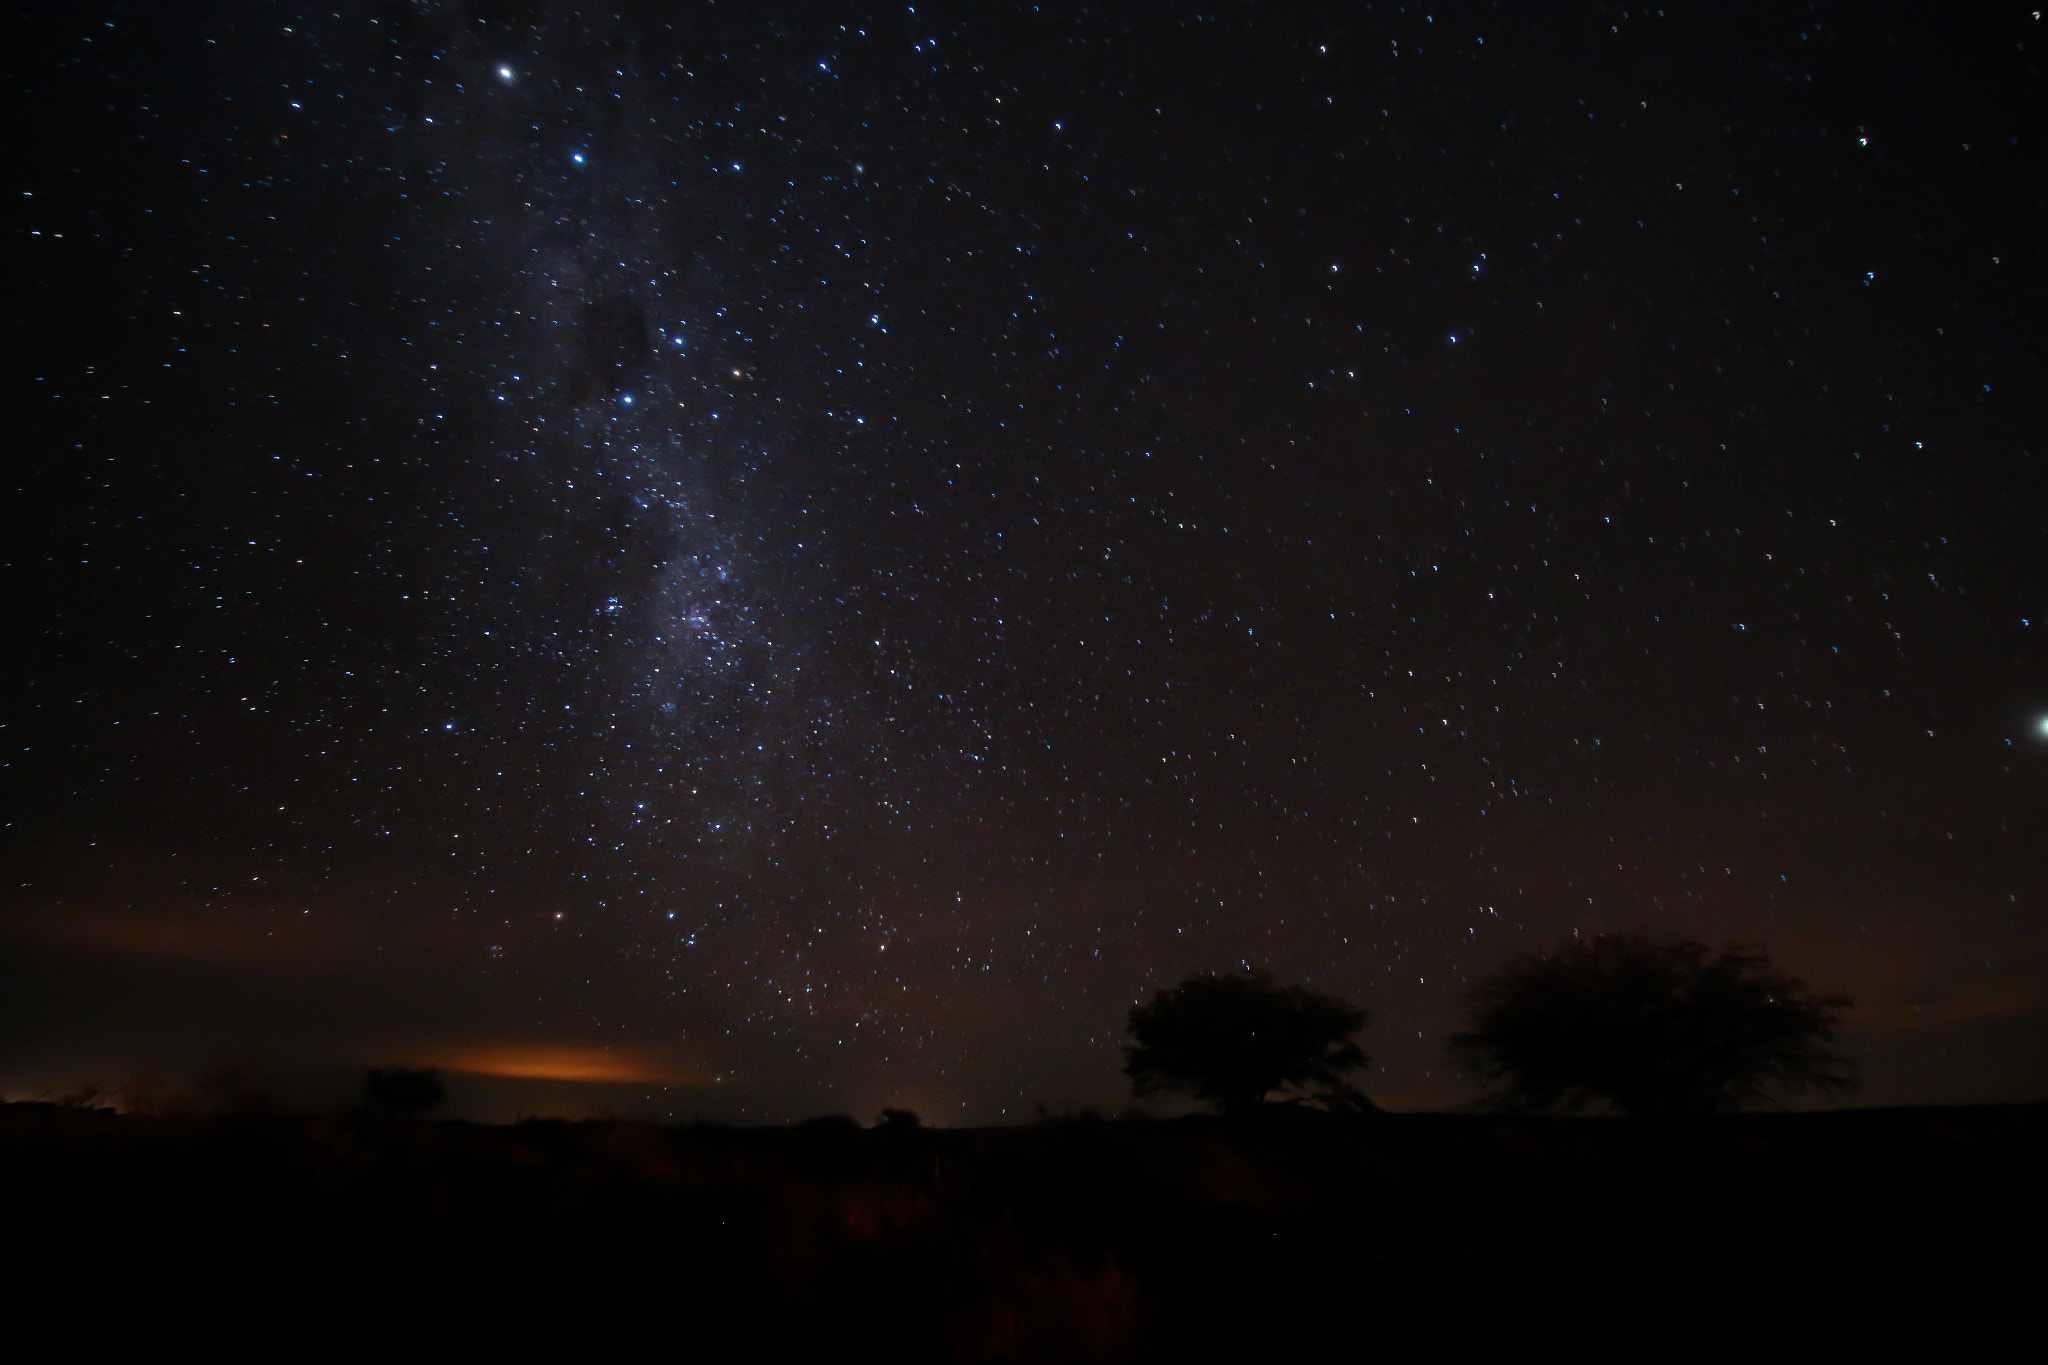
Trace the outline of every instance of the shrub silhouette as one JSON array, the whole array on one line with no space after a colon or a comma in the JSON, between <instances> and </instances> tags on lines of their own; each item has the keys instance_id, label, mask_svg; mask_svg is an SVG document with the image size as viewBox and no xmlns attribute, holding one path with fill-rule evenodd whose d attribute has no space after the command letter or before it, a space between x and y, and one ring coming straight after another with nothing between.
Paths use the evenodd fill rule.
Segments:
<instances>
[{"instance_id":1,"label":"shrub silhouette","mask_svg":"<svg viewBox=\"0 0 2048 1365\"><path fill-rule=\"evenodd\" d=\"M1258 1108L1271 1091L1323 1086L1327 1092L1309 1096L1336 1107L1370 1109L1370 1102L1344 1081L1346 1073L1368 1066L1369 1058L1349 1039L1369 1021L1368 1012L1301 986L1280 986L1266 973L1194 976L1130 1011L1128 1025L1135 1042L1125 1046L1125 1070L1138 1097L1167 1092L1185 1093L1213 1104L1225 1115L1239 1115Z\"/></svg>"},{"instance_id":2,"label":"shrub silhouette","mask_svg":"<svg viewBox=\"0 0 2048 1365\"><path fill-rule=\"evenodd\" d=\"M433 1068L370 1069L364 1076L365 1098L372 1109L407 1119L411 1119L446 1102L446 1091L438 1070Z\"/></svg>"},{"instance_id":3,"label":"shrub silhouette","mask_svg":"<svg viewBox=\"0 0 2048 1365\"><path fill-rule=\"evenodd\" d=\"M1772 966L1765 955L1733 947L1714 955L1705 944L1632 934L1566 941L1550 955L1521 957L1476 989L1470 1008L1471 1029L1450 1039L1452 1053L1482 1078L1506 1083L1488 1101L1504 1109L1575 1111L1600 1102L1638 1116L1696 1116L1738 1109L1762 1101L1772 1087L1842 1092L1857 1084L1828 1046L1848 998L1810 994L1803 982Z\"/></svg>"},{"instance_id":4,"label":"shrub silhouette","mask_svg":"<svg viewBox=\"0 0 2048 1365\"><path fill-rule=\"evenodd\" d=\"M57 1103L62 1107L70 1109L111 1111L118 1096L116 1091L99 1082L89 1081L81 1084L72 1091L60 1097Z\"/></svg>"}]
</instances>

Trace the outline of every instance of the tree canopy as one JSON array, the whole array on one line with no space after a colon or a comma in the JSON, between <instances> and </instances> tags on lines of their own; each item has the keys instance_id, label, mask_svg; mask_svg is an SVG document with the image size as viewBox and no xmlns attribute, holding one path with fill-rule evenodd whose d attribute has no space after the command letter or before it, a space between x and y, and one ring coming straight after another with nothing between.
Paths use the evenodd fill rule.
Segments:
<instances>
[{"instance_id":1,"label":"tree canopy","mask_svg":"<svg viewBox=\"0 0 2048 1365\"><path fill-rule=\"evenodd\" d=\"M1843 1059L1829 1050L1841 1013L1853 1003L1844 997L1811 994L1803 982L1773 966L1764 954L1733 947L1716 954L1704 944L1628 934L1566 941L1548 955L1520 957L1476 989L1470 1006L1470 1030L1449 1040L1453 1053L1479 1076L1504 1084L1490 1099L1503 1108L1573 1111L1601 1103L1640 1116L1702 1115L1738 1109L1763 1101L1772 1088L1842 1091L1856 1085Z\"/></svg>"},{"instance_id":2,"label":"tree canopy","mask_svg":"<svg viewBox=\"0 0 2048 1365\"><path fill-rule=\"evenodd\" d=\"M1247 975L1198 975L1130 1010L1128 1027L1134 1041L1125 1047L1125 1070L1138 1097L1169 1092L1184 1093L1213 1104L1227 1116L1255 1110L1272 1091L1322 1086L1324 1093L1311 1096L1342 1107L1369 1107L1369 1102L1344 1081L1347 1073L1366 1067L1369 1059L1350 1038L1368 1023L1367 1011L1300 986L1280 986L1265 972Z\"/></svg>"}]
</instances>

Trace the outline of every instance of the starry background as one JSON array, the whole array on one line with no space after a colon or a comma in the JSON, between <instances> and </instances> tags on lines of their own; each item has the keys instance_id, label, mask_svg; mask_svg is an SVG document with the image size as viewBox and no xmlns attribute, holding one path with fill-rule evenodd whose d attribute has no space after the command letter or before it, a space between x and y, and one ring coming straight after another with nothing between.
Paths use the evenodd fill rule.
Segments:
<instances>
[{"instance_id":1,"label":"starry background","mask_svg":"<svg viewBox=\"0 0 2048 1365\"><path fill-rule=\"evenodd\" d=\"M905 1104L943 1122L1017 1122L1038 1103L1117 1105L1124 1010L1190 971L1262 966L1370 1007L1371 1093L1397 1108L1466 1103L1441 1047L1473 978L1562 936L1635 927L1750 944L1859 1005L1846 1040L1875 1103L2039 1098L2048 1083L2048 503L2043 484L2044 22L2023 6L916 6L328 2L38 7L10 22L12 355L8 367L2 1085L15 1094L253 1053L312 1093L374 1063L449 1066L465 1113L555 1107L767 1120Z\"/></svg>"}]
</instances>

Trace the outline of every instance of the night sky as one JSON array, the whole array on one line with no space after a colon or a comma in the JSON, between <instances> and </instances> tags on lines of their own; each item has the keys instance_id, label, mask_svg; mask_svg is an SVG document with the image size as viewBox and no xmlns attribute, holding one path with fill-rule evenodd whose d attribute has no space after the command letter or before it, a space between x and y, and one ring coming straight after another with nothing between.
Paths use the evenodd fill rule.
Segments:
<instances>
[{"instance_id":1,"label":"night sky","mask_svg":"<svg viewBox=\"0 0 2048 1365\"><path fill-rule=\"evenodd\" d=\"M1786 969L1858 1001L1844 1044L1869 1079L1857 1103L2039 1099L2048 1089L2048 393L2046 21L2022 5L1731 4L1680 6L544 4L327 2L28 6L5 43L11 274L6 447L5 885L0 920L0 1087L12 1097L253 1054L310 1096L373 1064L449 1067L457 1113L596 1111L768 1121L901 1104L942 1123L1022 1122L1038 1104L1120 1106L1124 1012L1192 971L1263 967L1371 1008L1369 1093L1394 1109L1463 1105L1478 1093L1442 1053L1472 980L1567 934L1632 929L1762 945Z\"/></svg>"}]
</instances>

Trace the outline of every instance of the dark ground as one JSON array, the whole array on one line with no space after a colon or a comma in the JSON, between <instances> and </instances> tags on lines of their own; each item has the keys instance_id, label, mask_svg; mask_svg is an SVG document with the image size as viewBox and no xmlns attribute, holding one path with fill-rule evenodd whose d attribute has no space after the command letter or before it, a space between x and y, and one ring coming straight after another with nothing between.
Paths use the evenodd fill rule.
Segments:
<instances>
[{"instance_id":1,"label":"dark ground","mask_svg":"<svg viewBox=\"0 0 2048 1365\"><path fill-rule=\"evenodd\" d=\"M1153 1122L1062 1121L1000 1130L866 1130L825 1121L782 1131L542 1121L507 1127L316 1118L176 1119L19 1104L0 1107L0 1174L11 1239L30 1264L10 1281L11 1323L45 1319L103 1344L212 1339L231 1349L543 1347L723 1360L841 1359L968 1360L1460 1359L1531 1354L1645 1359L1816 1356L1923 1348L1966 1359L2029 1330L2043 1267L2048 1105L1755 1115L1666 1130L1620 1120L1391 1115L1352 1120L1287 1111L1234 1130L1208 1119Z\"/></svg>"}]
</instances>

